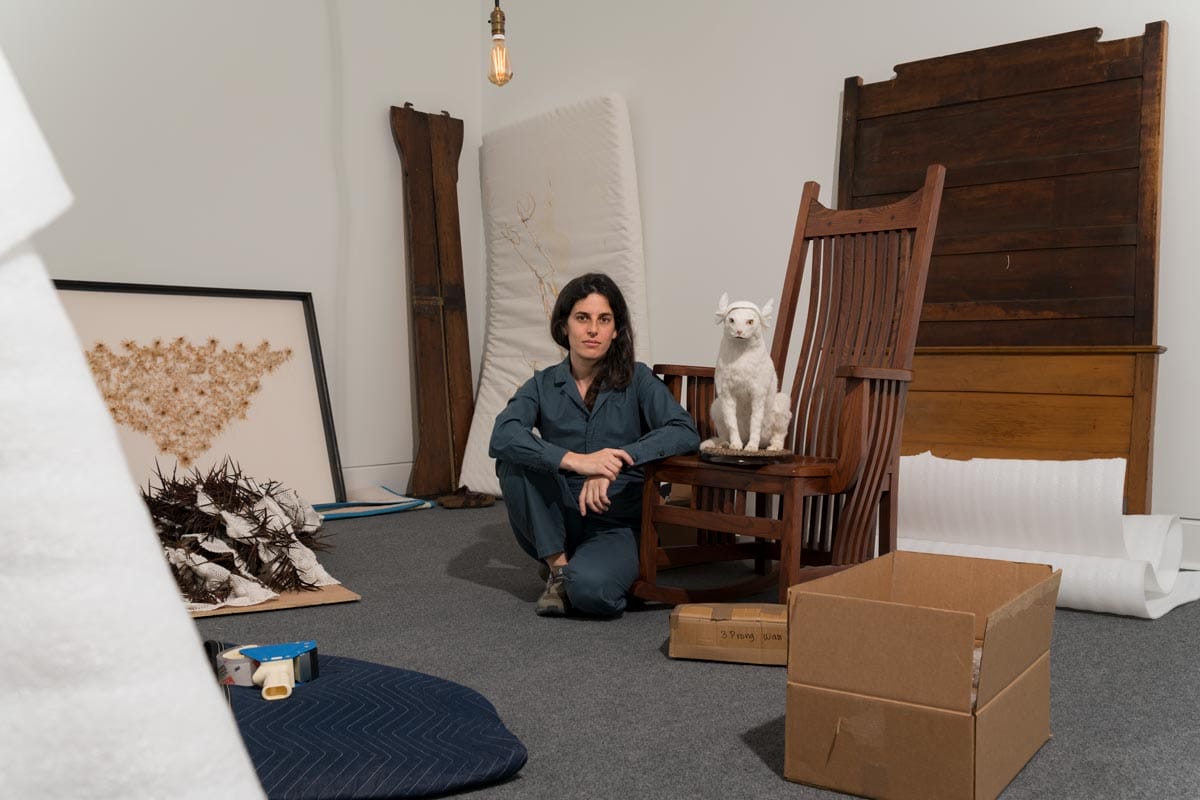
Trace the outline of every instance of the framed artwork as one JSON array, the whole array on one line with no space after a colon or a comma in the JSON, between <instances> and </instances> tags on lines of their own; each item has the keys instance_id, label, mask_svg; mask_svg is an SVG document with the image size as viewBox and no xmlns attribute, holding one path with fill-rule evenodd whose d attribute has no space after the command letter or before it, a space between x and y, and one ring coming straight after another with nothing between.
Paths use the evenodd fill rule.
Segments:
<instances>
[{"instance_id":1,"label":"framed artwork","mask_svg":"<svg viewBox=\"0 0 1200 800\"><path fill-rule=\"evenodd\" d=\"M59 280L54 282L111 415L134 478L147 487L159 468L168 476L174 470L208 469L228 458L258 482L274 481L297 491L306 503L344 502L345 491L311 293L207 288Z\"/></svg>"}]
</instances>

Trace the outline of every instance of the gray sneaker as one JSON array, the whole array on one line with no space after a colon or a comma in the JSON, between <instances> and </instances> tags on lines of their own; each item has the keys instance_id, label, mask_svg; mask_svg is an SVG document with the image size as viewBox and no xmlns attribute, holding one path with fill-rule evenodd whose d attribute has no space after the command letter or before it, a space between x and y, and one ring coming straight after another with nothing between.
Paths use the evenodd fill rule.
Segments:
<instances>
[{"instance_id":1,"label":"gray sneaker","mask_svg":"<svg viewBox=\"0 0 1200 800\"><path fill-rule=\"evenodd\" d=\"M549 573L547 578L545 589L537 601L535 608L535 613L541 616L564 616L569 606L565 585L565 579L560 569Z\"/></svg>"}]
</instances>

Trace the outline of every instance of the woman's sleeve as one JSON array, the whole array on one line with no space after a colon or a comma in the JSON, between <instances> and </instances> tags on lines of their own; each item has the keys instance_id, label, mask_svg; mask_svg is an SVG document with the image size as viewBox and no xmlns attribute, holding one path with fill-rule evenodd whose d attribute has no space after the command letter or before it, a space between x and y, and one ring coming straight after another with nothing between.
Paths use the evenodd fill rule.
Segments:
<instances>
[{"instance_id":1,"label":"woman's sleeve","mask_svg":"<svg viewBox=\"0 0 1200 800\"><path fill-rule=\"evenodd\" d=\"M503 461L539 471L556 472L567 450L562 447L546 441L531 430L538 424L541 411L540 393L536 378L530 378L516 393L496 418L489 446L489 456Z\"/></svg>"},{"instance_id":2,"label":"woman's sleeve","mask_svg":"<svg viewBox=\"0 0 1200 800\"><path fill-rule=\"evenodd\" d=\"M664 383L645 364L637 363L634 382L636 388L640 413L648 428L647 432L634 443L624 448L634 460L635 465L697 450L700 442L699 433L691 416L675 399Z\"/></svg>"}]
</instances>

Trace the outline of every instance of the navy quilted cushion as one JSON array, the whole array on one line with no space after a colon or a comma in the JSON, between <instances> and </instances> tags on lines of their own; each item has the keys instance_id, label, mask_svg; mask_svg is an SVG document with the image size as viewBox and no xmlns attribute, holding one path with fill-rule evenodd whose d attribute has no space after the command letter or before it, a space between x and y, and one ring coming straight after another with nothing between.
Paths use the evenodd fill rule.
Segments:
<instances>
[{"instance_id":1,"label":"navy quilted cushion","mask_svg":"<svg viewBox=\"0 0 1200 800\"><path fill-rule=\"evenodd\" d=\"M507 778L522 768L528 758L526 748L503 724L491 703L478 693L462 685L422 673L341 657L320 655L318 679L298 686L286 700L265 701L257 688L231 687L231 704L244 741L265 790L271 800L320 800L324 798L392 798L429 796L457 791Z\"/></svg>"}]
</instances>

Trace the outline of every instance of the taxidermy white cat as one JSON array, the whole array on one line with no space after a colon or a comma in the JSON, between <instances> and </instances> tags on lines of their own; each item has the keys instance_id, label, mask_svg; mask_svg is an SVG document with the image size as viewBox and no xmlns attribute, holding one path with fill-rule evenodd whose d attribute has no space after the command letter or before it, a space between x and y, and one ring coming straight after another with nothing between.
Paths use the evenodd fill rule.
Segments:
<instances>
[{"instance_id":1,"label":"taxidermy white cat","mask_svg":"<svg viewBox=\"0 0 1200 800\"><path fill-rule=\"evenodd\" d=\"M701 449L727 448L749 451L783 449L791 414L789 394L778 391L778 380L765 339L765 333L770 324L774 300L770 300L761 308L751 301L728 302L728 294L722 294L716 313L717 323L724 327L715 370L715 398L710 412L718 435L702 443Z\"/></svg>"}]
</instances>

